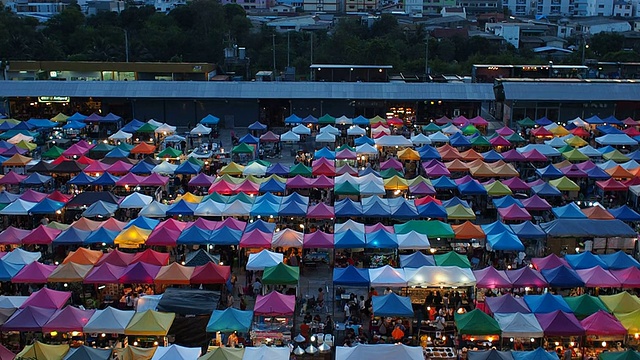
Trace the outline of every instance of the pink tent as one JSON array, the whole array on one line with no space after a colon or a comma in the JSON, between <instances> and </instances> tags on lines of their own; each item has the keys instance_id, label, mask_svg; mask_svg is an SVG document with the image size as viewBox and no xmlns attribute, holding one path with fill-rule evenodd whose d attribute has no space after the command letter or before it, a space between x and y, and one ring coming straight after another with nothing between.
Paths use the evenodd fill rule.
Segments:
<instances>
[{"instance_id":1,"label":"pink tent","mask_svg":"<svg viewBox=\"0 0 640 360\"><path fill-rule=\"evenodd\" d=\"M185 226L185 230L191 227L192 226L205 230L215 230L217 227L219 222L203 219L205 218L200 217L195 221L191 223L186 227Z\"/></svg>"},{"instance_id":2,"label":"pink tent","mask_svg":"<svg viewBox=\"0 0 640 360\"><path fill-rule=\"evenodd\" d=\"M434 187L424 182L418 182L418 183L410 186L409 188L409 192L413 195L435 195L436 193Z\"/></svg>"},{"instance_id":3,"label":"pink tent","mask_svg":"<svg viewBox=\"0 0 640 360\"><path fill-rule=\"evenodd\" d=\"M563 265L569 267L569 266L565 259L559 257L555 254L552 254L542 258L532 258L531 262L535 267L539 271L547 269L551 269Z\"/></svg>"},{"instance_id":4,"label":"pink tent","mask_svg":"<svg viewBox=\"0 0 640 360\"><path fill-rule=\"evenodd\" d=\"M328 160L325 158L321 158L318 160L313 162L312 173L315 176L321 175L332 176L336 176L335 166L332 160Z\"/></svg>"},{"instance_id":5,"label":"pink tent","mask_svg":"<svg viewBox=\"0 0 640 360\"><path fill-rule=\"evenodd\" d=\"M106 169L106 171L112 174L125 174L129 173L129 170L134 166L121 160L118 160Z\"/></svg>"},{"instance_id":6,"label":"pink tent","mask_svg":"<svg viewBox=\"0 0 640 360\"><path fill-rule=\"evenodd\" d=\"M591 268L585 269L580 269L576 271L580 277L584 282L586 287L621 287L620 281L615 277L607 270L604 269L600 266L596 266Z\"/></svg>"},{"instance_id":7,"label":"pink tent","mask_svg":"<svg viewBox=\"0 0 640 360\"><path fill-rule=\"evenodd\" d=\"M71 296L71 292L51 290L51 289L45 287L31 294L27 300L19 308L25 308L29 306L44 308L55 309L59 309L63 308Z\"/></svg>"},{"instance_id":8,"label":"pink tent","mask_svg":"<svg viewBox=\"0 0 640 360\"><path fill-rule=\"evenodd\" d=\"M317 178L312 180L311 182L311 186L315 188L332 188L334 187L334 183L333 179L330 178L325 175L321 175Z\"/></svg>"},{"instance_id":9,"label":"pink tent","mask_svg":"<svg viewBox=\"0 0 640 360\"><path fill-rule=\"evenodd\" d=\"M523 153L522 154L527 161L538 162L544 162L548 160L546 156L535 149L531 150Z\"/></svg>"},{"instance_id":10,"label":"pink tent","mask_svg":"<svg viewBox=\"0 0 640 360\"><path fill-rule=\"evenodd\" d=\"M530 186L525 182L521 179L517 177L513 177L502 181L503 184L513 191L526 191L530 190Z\"/></svg>"},{"instance_id":11,"label":"pink tent","mask_svg":"<svg viewBox=\"0 0 640 360\"><path fill-rule=\"evenodd\" d=\"M16 173L12 170L11 170L1 178L0 179L0 185L16 185L22 182L26 177L25 175L21 175Z\"/></svg>"},{"instance_id":12,"label":"pink tent","mask_svg":"<svg viewBox=\"0 0 640 360\"><path fill-rule=\"evenodd\" d=\"M503 160L506 162L516 162L525 161L527 160L524 156L514 149L512 149L502 153Z\"/></svg>"},{"instance_id":13,"label":"pink tent","mask_svg":"<svg viewBox=\"0 0 640 360\"><path fill-rule=\"evenodd\" d=\"M476 117L469 119L469 122L474 125L477 126L487 126L488 124L488 123L485 119L480 116L476 116Z\"/></svg>"},{"instance_id":14,"label":"pink tent","mask_svg":"<svg viewBox=\"0 0 640 360\"><path fill-rule=\"evenodd\" d=\"M229 217L220 222L216 222L215 227L211 230L214 230L219 229L224 227L228 227L234 230L244 231L246 227L246 222L238 220L234 218Z\"/></svg>"},{"instance_id":15,"label":"pink tent","mask_svg":"<svg viewBox=\"0 0 640 360\"><path fill-rule=\"evenodd\" d=\"M179 221L172 218L166 220L159 223L156 227L156 229L161 228L165 228L171 230L179 231L183 231L187 227L188 223L186 222Z\"/></svg>"},{"instance_id":16,"label":"pink tent","mask_svg":"<svg viewBox=\"0 0 640 360\"><path fill-rule=\"evenodd\" d=\"M54 192L47 195L47 198L56 201L66 203L72 198L72 197L73 196L64 194L57 190L54 191Z\"/></svg>"},{"instance_id":17,"label":"pink tent","mask_svg":"<svg viewBox=\"0 0 640 360\"><path fill-rule=\"evenodd\" d=\"M96 265L100 265L106 263L118 266L122 266L124 267L132 263L135 255L133 254L121 252L120 250L116 249L102 256Z\"/></svg>"},{"instance_id":18,"label":"pink tent","mask_svg":"<svg viewBox=\"0 0 640 360\"><path fill-rule=\"evenodd\" d=\"M436 119L435 122L438 125L443 125L447 124L451 122L451 119L446 116L443 116L443 117Z\"/></svg>"},{"instance_id":19,"label":"pink tent","mask_svg":"<svg viewBox=\"0 0 640 360\"><path fill-rule=\"evenodd\" d=\"M640 287L640 269L633 267L617 270L610 270L613 276L621 283L623 288L636 288Z\"/></svg>"},{"instance_id":20,"label":"pink tent","mask_svg":"<svg viewBox=\"0 0 640 360\"><path fill-rule=\"evenodd\" d=\"M19 198L25 201L38 203L47 197L47 194L35 191L31 189L25 191Z\"/></svg>"},{"instance_id":21,"label":"pink tent","mask_svg":"<svg viewBox=\"0 0 640 360\"><path fill-rule=\"evenodd\" d=\"M106 220L107 221L102 222L100 227L104 228L107 230L118 231L122 231L126 225L127 223L115 219L115 218L112 217Z\"/></svg>"},{"instance_id":22,"label":"pink tent","mask_svg":"<svg viewBox=\"0 0 640 360\"><path fill-rule=\"evenodd\" d=\"M191 179L188 184L189 186L198 187L208 187L213 183L214 177L206 175L207 174L201 173Z\"/></svg>"},{"instance_id":23,"label":"pink tent","mask_svg":"<svg viewBox=\"0 0 640 360\"><path fill-rule=\"evenodd\" d=\"M127 173L127 174L123 176L119 179L116 181L116 185L119 186L126 186L124 185L135 186L140 185L145 179L145 177L136 175L132 173Z\"/></svg>"},{"instance_id":24,"label":"pink tent","mask_svg":"<svg viewBox=\"0 0 640 360\"><path fill-rule=\"evenodd\" d=\"M528 267L524 267L516 270L509 270L505 271L508 278L512 283L514 287L532 287L543 288L547 286L547 282L546 281L539 272L535 271Z\"/></svg>"},{"instance_id":25,"label":"pink tent","mask_svg":"<svg viewBox=\"0 0 640 360\"><path fill-rule=\"evenodd\" d=\"M496 136L498 137L491 138L489 141L492 146L511 146L512 144L508 140L501 136Z\"/></svg>"},{"instance_id":26,"label":"pink tent","mask_svg":"<svg viewBox=\"0 0 640 360\"><path fill-rule=\"evenodd\" d=\"M301 188L310 188L312 179L307 178L300 175L297 175L292 178L288 179L287 178L286 188L290 189Z\"/></svg>"},{"instance_id":27,"label":"pink tent","mask_svg":"<svg viewBox=\"0 0 640 360\"><path fill-rule=\"evenodd\" d=\"M591 161L592 160L589 160L576 164L581 170L586 171L596 167L596 164Z\"/></svg>"},{"instance_id":28,"label":"pink tent","mask_svg":"<svg viewBox=\"0 0 640 360\"><path fill-rule=\"evenodd\" d=\"M234 186L233 187L234 192L238 193L241 192L249 194L258 194L259 192L259 184L257 184L247 179L241 182L241 183Z\"/></svg>"},{"instance_id":29,"label":"pink tent","mask_svg":"<svg viewBox=\"0 0 640 360\"><path fill-rule=\"evenodd\" d=\"M329 206L324 203L318 203L320 204L313 205L308 208L307 214L307 218L320 219L331 219L335 217L334 208L333 206Z\"/></svg>"},{"instance_id":30,"label":"pink tent","mask_svg":"<svg viewBox=\"0 0 640 360\"><path fill-rule=\"evenodd\" d=\"M22 244L40 244L47 245L52 243L52 242L62 231L58 229L51 228L44 225L40 225L34 229L27 235L22 239Z\"/></svg>"},{"instance_id":31,"label":"pink tent","mask_svg":"<svg viewBox=\"0 0 640 360\"><path fill-rule=\"evenodd\" d=\"M520 208L517 204L513 204L508 207L504 208L499 208L498 211L503 220L512 221L523 221L530 220L532 217L526 209Z\"/></svg>"},{"instance_id":32,"label":"pink tent","mask_svg":"<svg viewBox=\"0 0 640 360\"><path fill-rule=\"evenodd\" d=\"M457 126L463 126L467 125L470 121L466 117L462 116L458 116L452 120L452 123Z\"/></svg>"},{"instance_id":33,"label":"pink tent","mask_svg":"<svg viewBox=\"0 0 640 360\"><path fill-rule=\"evenodd\" d=\"M155 278L160 270L161 266L157 265L153 265L142 262L138 262L127 266L122 275L119 279L119 283L126 284L153 284Z\"/></svg>"},{"instance_id":34,"label":"pink tent","mask_svg":"<svg viewBox=\"0 0 640 360\"><path fill-rule=\"evenodd\" d=\"M380 230L383 230L389 233L395 233L395 229L394 229L393 225L383 225L383 224L379 222L373 225L365 225L365 233L369 234Z\"/></svg>"},{"instance_id":35,"label":"pink tent","mask_svg":"<svg viewBox=\"0 0 640 360\"><path fill-rule=\"evenodd\" d=\"M84 278L83 283L88 284L110 284L117 283L124 272L125 267L113 265L108 263L104 263L93 268Z\"/></svg>"},{"instance_id":36,"label":"pink tent","mask_svg":"<svg viewBox=\"0 0 640 360\"><path fill-rule=\"evenodd\" d=\"M14 360L16 355L5 347L4 345L0 345L0 359L3 360Z\"/></svg>"},{"instance_id":37,"label":"pink tent","mask_svg":"<svg viewBox=\"0 0 640 360\"><path fill-rule=\"evenodd\" d=\"M107 168L111 166L110 164L106 164L99 161L95 161L83 169L83 173L84 172L88 174L93 173L100 173L105 172Z\"/></svg>"},{"instance_id":38,"label":"pink tent","mask_svg":"<svg viewBox=\"0 0 640 360\"><path fill-rule=\"evenodd\" d=\"M31 231L17 228L10 226L4 230L0 234L0 244L20 244L23 238L27 236Z\"/></svg>"},{"instance_id":39,"label":"pink tent","mask_svg":"<svg viewBox=\"0 0 640 360\"><path fill-rule=\"evenodd\" d=\"M162 266L168 265L170 255L167 253L158 252L151 249L147 249L142 252L136 253L133 259L132 263L138 262L142 262L148 264Z\"/></svg>"},{"instance_id":40,"label":"pink tent","mask_svg":"<svg viewBox=\"0 0 640 360\"><path fill-rule=\"evenodd\" d=\"M353 160L357 159L357 154L353 151L349 149L346 148L336 153L336 159L344 159Z\"/></svg>"},{"instance_id":41,"label":"pink tent","mask_svg":"<svg viewBox=\"0 0 640 360\"><path fill-rule=\"evenodd\" d=\"M78 331L81 332L86 324L94 313L96 310L82 310L72 306L68 306L63 309L56 312L42 328L43 332L49 332L53 331L66 332Z\"/></svg>"},{"instance_id":42,"label":"pink tent","mask_svg":"<svg viewBox=\"0 0 640 360\"><path fill-rule=\"evenodd\" d=\"M390 159L381 163L380 164L380 170L393 169L400 171L403 171L403 166L401 162L395 158L390 158Z\"/></svg>"},{"instance_id":43,"label":"pink tent","mask_svg":"<svg viewBox=\"0 0 640 360\"><path fill-rule=\"evenodd\" d=\"M474 270L473 272L477 282L476 285L479 288L486 288L490 289L499 288L511 288L512 284L504 271L498 270L491 266L478 270Z\"/></svg>"},{"instance_id":44,"label":"pink tent","mask_svg":"<svg viewBox=\"0 0 640 360\"><path fill-rule=\"evenodd\" d=\"M76 143L71 146L62 153L63 156L70 157L74 156L79 157L85 154L89 151L90 148L81 146L80 143Z\"/></svg>"},{"instance_id":45,"label":"pink tent","mask_svg":"<svg viewBox=\"0 0 640 360\"><path fill-rule=\"evenodd\" d=\"M36 261L27 265L20 270L11 280L12 283L39 283L43 284L48 282L48 278L51 273L58 267L54 265L46 265Z\"/></svg>"},{"instance_id":46,"label":"pink tent","mask_svg":"<svg viewBox=\"0 0 640 360\"><path fill-rule=\"evenodd\" d=\"M31 331L38 332L42 331L42 327L55 313L57 309L51 308L44 308L32 306L27 306L29 307L22 308L16 311L2 326L2 331L22 331L20 332Z\"/></svg>"},{"instance_id":47,"label":"pink tent","mask_svg":"<svg viewBox=\"0 0 640 360\"><path fill-rule=\"evenodd\" d=\"M96 146L94 144L90 144L85 140L81 140L77 143L75 144L79 147L81 147L89 150Z\"/></svg>"},{"instance_id":48,"label":"pink tent","mask_svg":"<svg viewBox=\"0 0 640 360\"><path fill-rule=\"evenodd\" d=\"M239 246L242 248L271 248L272 234L270 233L263 232L257 229L255 229L248 232L246 232L242 235Z\"/></svg>"},{"instance_id":49,"label":"pink tent","mask_svg":"<svg viewBox=\"0 0 640 360\"><path fill-rule=\"evenodd\" d=\"M334 248L334 243L333 234L323 232L319 230L312 233L304 235L303 244L303 248Z\"/></svg>"},{"instance_id":50,"label":"pink tent","mask_svg":"<svg viewBox=\"0 0 640 360\"><path fill-rule=\"evenodd\" d=\"M144 178L143 182L139 185L146 186L163 186L167 184L169 180L169 177L167 177L157 174L158 173L154 173Z\"/></svg>"},{"instance_id":51,"label":"pink tent","mask_svg":"<svg viewBox=\"0 0 640 360\"><path fill-rule=\"evenodd\" d=\"M209 187L208 192L211 193L216 193L226 195L230 194L234 194L236 192L235 188L235 184L230 183L225 180L221 180L214 183Z\"/></svg>"},{"instance_id":52,"label":"pink tent","mask_svg":"<svg viewBox=\"0 0 640 360\"><path fill-rule=\"evenodd\" d=\"M508 136L513 134L514 132L515 131L506 126L505 126L501 128L497 130L496 129L496 133L502 136Z\"/></svg>"},{"instance_id":53,"label":"pink tent","mask_svg":"<svg viewBox=\"0 0 640 360\"><path fill-rule=\"evenodd\" d=\"M176 246L177 239L180 235L181 231L172 229L166 227L162 227L158 226L152 232L146 241L144 245L151 246Z\"/></svg>"},{"instance_id":54,"label":"pink tent","mask_svg":"<svg viewBox=\"0 0 640 360\"><path fill-rule=\"evenodd\" d=\"M614 316L602 310L600 310L595 313L587 317L580 321L581 326L585 329L587 335L605 336L618 335L623 336L627 334L627 330L623 326Z\"/></svg>"},{"instance_id":55,"label":"pink tent","mask_svg":"<svg viewBox=\"0 0 640 360\"><path fill-rule=\"evenodd\" d=\"M284 295L275 291L274 291L264 296L258 296L255 303L254 310L254 315L276 316L289 315L293 315L295 308L295 295Z\"/></svg>"},{"instance_id":56,"label":"pink tent","mask_svg":"<svg viewBox=\"0 0 640 360\"><path fill-rule=\"evenodd\" d=\"M336 173L337 175L341 175L347 173L356 176L358 175L358 171L350 165L348 164L344 164L336 169Z\"/></svg>"},{"instance_id":57,"label":"pink tent","mask_svg":"<svg viewBox=\"0 0 640 360\"><path fill-rule=\"evenodd\" d=\"M549 210L551 209L551 205L544 199L543 199L537 195L534 195L529 198L521 201L525 209L532 211L542 211Z\"/></svg>"}]
</instances>

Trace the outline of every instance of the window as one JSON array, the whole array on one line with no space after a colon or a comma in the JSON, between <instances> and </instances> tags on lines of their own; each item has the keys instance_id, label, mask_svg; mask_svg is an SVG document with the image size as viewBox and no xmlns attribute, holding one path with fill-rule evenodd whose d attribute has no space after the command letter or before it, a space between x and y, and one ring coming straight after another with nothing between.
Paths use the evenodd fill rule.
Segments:
<instances>
[{"instance_id":1,"label":"window","mask_svg":"<svg viewBox=\"0 0 640 360\"><path fill-rule=\"evenodd\" d=\"M603 4L599 4L601 5L598 5L599 10L600 9L604 9L605 5Z\"/></svg>"}]
</instances>

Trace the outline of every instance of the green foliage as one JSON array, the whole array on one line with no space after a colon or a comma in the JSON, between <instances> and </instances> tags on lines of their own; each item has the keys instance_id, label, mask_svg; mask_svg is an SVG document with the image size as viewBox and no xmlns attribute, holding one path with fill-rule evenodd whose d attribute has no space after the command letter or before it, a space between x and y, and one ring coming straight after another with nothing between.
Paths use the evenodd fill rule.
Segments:
<instances>
[{"instance_id":1,"label":"green foliage","mask_svg":"<svg viewBox=\"0 0 640 360\"><path fill-rule=\"evenodd\" d=\"M603 32L595 35L587 42L595 55L600 56L610 53L618 52L623 50L624 37L622 35L614 33L607 33Z\"/></svg>"}]
</instances>

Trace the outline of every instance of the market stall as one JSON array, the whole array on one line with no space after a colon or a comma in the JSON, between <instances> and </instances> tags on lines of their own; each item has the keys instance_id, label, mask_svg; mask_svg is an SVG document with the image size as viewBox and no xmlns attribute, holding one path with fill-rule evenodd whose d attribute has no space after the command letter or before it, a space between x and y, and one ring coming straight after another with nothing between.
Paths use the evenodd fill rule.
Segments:
<instances>
[{"instance_id":1,"label":"market stall","mask_svg":"<svg viewBox=\"0 0 640 360\"><path fill-rule=\"evenodd\" d=\"M291 295L284 295L275 291L265 295L260 295L257 297L254 309L254 321L250 335L253 345L263 344L276 345L282 346L291 340L291 328L293 324L293 315L295 311L295 296Z\"/></svg>"}]
</instances>

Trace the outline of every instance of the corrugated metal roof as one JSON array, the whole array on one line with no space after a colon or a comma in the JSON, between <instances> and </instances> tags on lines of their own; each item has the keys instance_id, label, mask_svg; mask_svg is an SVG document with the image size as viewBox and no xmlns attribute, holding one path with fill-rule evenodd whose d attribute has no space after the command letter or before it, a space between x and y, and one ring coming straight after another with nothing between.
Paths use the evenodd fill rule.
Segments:
<instances>
[{"instance_id":1,"label":"corrugated metal roof","mask_svg":"<svg viewBox=\"0 0 640 360\"><path fill-rule=\"evenodd\" d=\"M0 97L55 96L118 98L214 99L218 98L227 99L347 99L370 100L458 100L491 101L495 99L492 84L458 83L342 83L316 82L185 82L143 81L110 82L94 81L0 81Z\"/></svg>"},{"instance_id":2,"label":"corrugated metal roof","mask_svg":"<svg viewBox=\"0 0 640 360\"><path fill-rule=\"evenodd\" d=\"M582 82L532 82L534 81L512 82L504 81L502 84L504 91L505 100L553 101L638 101L640 98L640 84L628 82L590 82L586 81Z\"/></svg>"}]
</instances>

